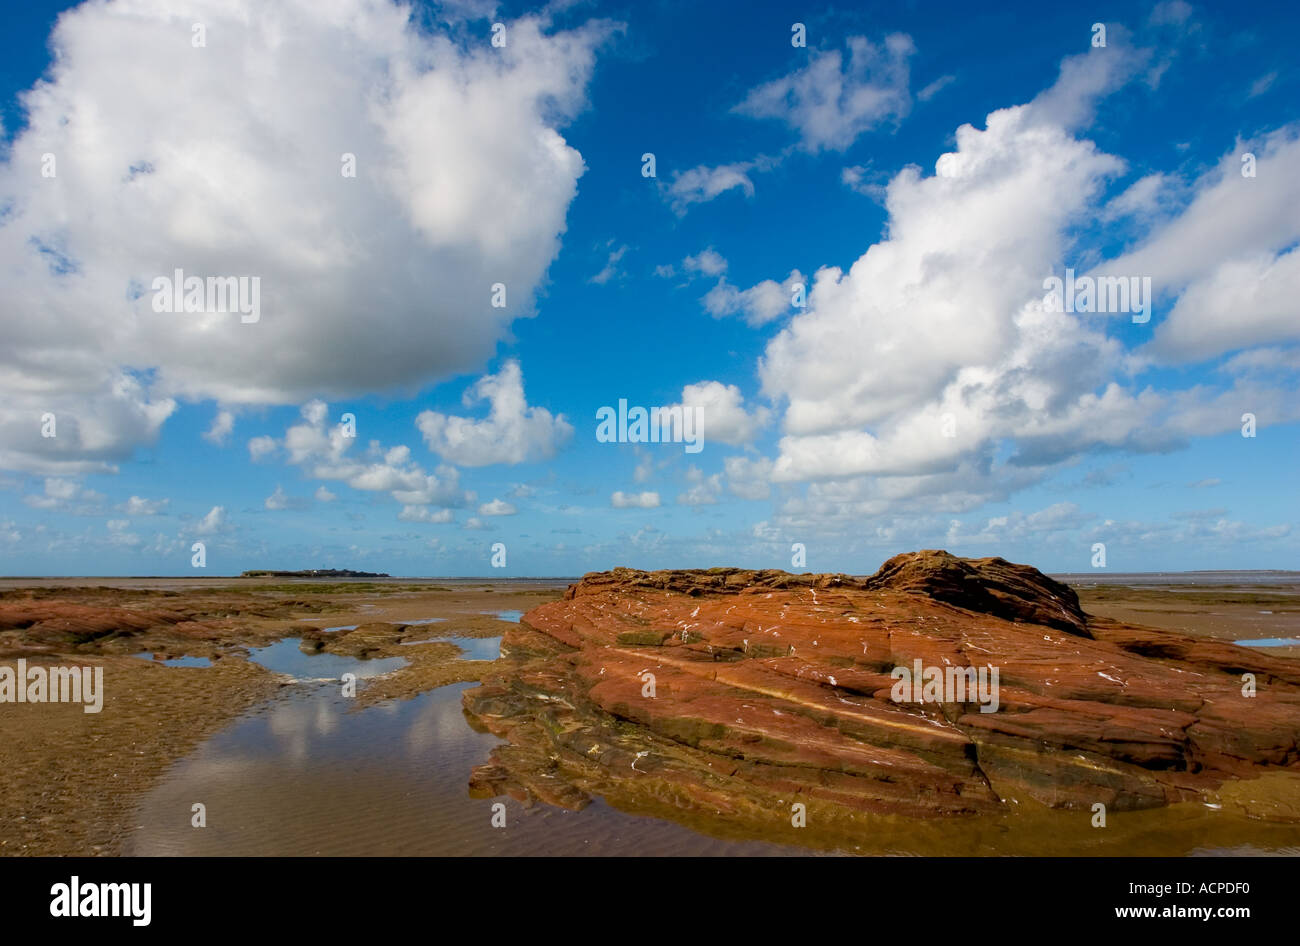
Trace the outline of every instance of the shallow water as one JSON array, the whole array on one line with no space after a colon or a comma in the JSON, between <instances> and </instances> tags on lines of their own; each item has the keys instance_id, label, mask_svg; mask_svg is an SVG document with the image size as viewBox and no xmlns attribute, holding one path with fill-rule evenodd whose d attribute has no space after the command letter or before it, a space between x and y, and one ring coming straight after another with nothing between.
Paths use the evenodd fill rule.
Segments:
<instances>
[{"instance_id":1,"label":"shallow water","mask_svg":"<svg viewBox=\"0 0 1300 946\"><path fill-rule=\"evenodd\" d=\"M412 646L424 644L448 642L460 647L463 652L458 659L491 661L500 658L501 636L482 638L476 638L449 636L445 636L416 641L403 641L399 643L404 646Z\"/></svg>"},{"instance_id":2,"label":"shallow water","mask_svg":"<svg viewBox=\"0 0 1300 946\"><path fill-rule=\"evenodd\" d=\"M125 853L132 855L628 855L781 854L798 850L762 842L723 842L672 823L625 814L598 802L577 813L541 806L528 809L511 799L474 800L466 792L470 768L486 760L497 738L471 730L461 711L461 691L476 684L458 684L432 690L414 698L350 712L351 703L328 687L314 688L274 703L256 715L235 722L176 765L142 800ZM205 804L207 828L191 827L193 803ZM506 828L492 827L493 803L506 805Z\"/></svg>"},{"instance_id":3,"label":"shallow water","mask_svg":"<svg viewBox=\"0 0 1300 946\"><path fill-rule=\"evenodd\" d=\"M513 610L503 610L494 612L489 611L483 613L491 614L495 614L499 620L515 623L519 623L523 615L523 611Z\"/></svg>"},{"instance_id":4,"label":"shallow water","mask_svg":"<svg viewBox=\"0 0 1300 946\"><path fill-rule=\"evenodd\" d=\"M470 660L485 660L489 661L498 659L501 654L501 636L485 638L452 637L445 639L461 648L463 652L461 659Z\"/></svg>"},{"instance_id":5,"label":"shallow water","mask_svg":"<svg viewBox=\"0 0 1300 946\"><path fill-rule=\"evenodd\" d=\"M1257 647L1285 647L1300 646L1300 638L1263 638L1261 639L1245 640L1245 639L1233 641L1239 645Z\"/></svg>"},{"instance_id":6,"label":"shallow water","mask_svg":"<svg viewBox=\"0 0 1300 946\"><path fill-rule=\"evenodd\" d=\"M288 675L303 681L322 680L337 681L346 673L352 673L359 679L365 679L398 669L406 665L409 661L399 657L370 659L366 660L326 653L306 654L299 649L300 638L286 638L266 647L250 649L250 660L274 672Z\"/></svg>"},{"instance_id":7,"label":"shallow water","mask_svg":"<svg viewBox=\"0 0 1300 946\"><path fill-rule=\"evenodd\" d=\"M184 656L172 658L156 659L153 654L148 652L130 655L132 656L171 667L192 667L205 668L211 666L211 660L206 657L200 657Z\"/></svg>"}]
</instances>

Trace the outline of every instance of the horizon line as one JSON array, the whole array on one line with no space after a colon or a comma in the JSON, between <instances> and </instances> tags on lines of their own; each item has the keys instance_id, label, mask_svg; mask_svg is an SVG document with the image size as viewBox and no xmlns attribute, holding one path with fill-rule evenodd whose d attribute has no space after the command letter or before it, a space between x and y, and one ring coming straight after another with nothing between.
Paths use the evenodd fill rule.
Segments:
<instances>
[{"instance_id":1,"label":"horizon line","mask_svg":"<svg viewBox=\"0 0 1300 946\"><path fill-rule=\"evenodd\" d=\"M640 571L708 571L710 568L676 568L646 569L633 566L613 566L607 569L590 571L575 575L434 575L336 576L301 576L287 575L245 576L241 574L217 575L151 574L28 574L0 575L0 581L32 579L189 579L209 580L238 579L252 580L275 579L298 581L374 581L411 580L500 581L507 580L560 581L579 580L587 574L598 574L620 568L629 568ZM1254 568L1235 568L1231 569L1198 569L1135 571L1115 571L1099 570L1095 572L1044 571L1040 573L1050 576L1155 576L1166 575L1259 573L1300 576L1300 569ZM846 575L852 577L868 577L867 573L858 574L847 572L817 572L806 570L786 573L794 575ZM736 568L753 571L787 571L783 569L747 569L742 566L712 566L712 568Z\"/></svg>"}]
</instances>

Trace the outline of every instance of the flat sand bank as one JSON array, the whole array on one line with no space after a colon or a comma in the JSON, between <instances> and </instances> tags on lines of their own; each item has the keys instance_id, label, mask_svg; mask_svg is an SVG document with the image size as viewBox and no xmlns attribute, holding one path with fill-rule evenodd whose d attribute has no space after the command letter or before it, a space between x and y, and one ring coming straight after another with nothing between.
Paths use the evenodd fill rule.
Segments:
<instances>
[{"instance_id":1,"label":"flat sand bank","mask_svg":"<svg viewBox=\"0 0 1300 946\"><path fill-rule=\"evenodd\" d=\"M162 777L169 767L239 715L266 710L293 683L244 658L250 648L331 626L372 625L378 631L353 646L367 657L401 656L409 663L396 673L358 683L356 704L368 705L382 699L410 697L429 688L477 678L483 662L459 660L460 650L449 644L403 646L392 634L393 625L441 617L443 622L411 625L399 636L417 641L441 634L480 638L500 634L504 625L494 612L526 609L559 596L563 588L480 582L458 587L400 581L306 582L277 580L89 579L0 580L0 615L29 603L72 612L32 627L14 628L22 619L0 623L0 665L15 666L19 655L31 665L103 667L104 703L100 713L85 713L82 705L68 703L0 704L0 853L11 855L111 855L121 853L136 800ZM160 613L188 618L123 635L99 633L94 618ZM211 658L211 667L172 667L138 657L143 651L165 657L193 656Z\"/></svg>"}]
</instances>

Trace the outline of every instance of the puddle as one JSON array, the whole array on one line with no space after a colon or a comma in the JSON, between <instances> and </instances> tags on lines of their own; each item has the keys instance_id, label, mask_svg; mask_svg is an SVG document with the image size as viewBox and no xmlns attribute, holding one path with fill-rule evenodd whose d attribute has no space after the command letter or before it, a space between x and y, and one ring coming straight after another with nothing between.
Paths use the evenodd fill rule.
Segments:
<instances>
[{"instance_id":1,"label":"puddle","mask_svg":"<svg viewBox=\"0 0 1300 946\"><path fill-rule=\"evenodd\" d=\"M1300 638L1263 638L1259 639L1239 640L1234 641L1237 645L1256 647L1283 647L1300 646Z\"/></svg>"},{"instance_id":2,"label":"puddle","mask_svg":"<svg viewBox=\"0 0 1300 946\"><path fill-rule=\"evenodd\" d=\"M496 637L482 638L452 637L446 639L461 648L463 652L460 659L469 660L497 660L501 655L500 647L502 639L501 635Z\"/></svg>"},{"instance_id":3,"label":"puddle","mask_svg":"<svg viewBox=\"0 0 1300 946\"><path fill-rule=\"evenodd\" d=\"M497 660L500 656L501 636L482 638L475 638L452 636L444 636L418 640L400 641L400 646L410 646L433 643L448 642L460 647L463 652L458 659L467 660Z\"/></svg>"},{"instance_id":4,"label":"puddle","mask_svg":"<svg viewBox=\"0 0 1300 946\"><path fill-rule=\"evenodd\" d=\"M155 659L153 654L148 652L130 655L137 658L171 667L211 667L211 660L206 657L197 657L185 656L162 659Z\"/></svg>"},{"instance_id":5,"label":"puddle","mask_svg":"<svg viewBox=\"0 0 1300 946\"><path fill-rule=\"evenodd\" d=\"M416 641L404 641L400 643L404 646L442 642L449 642L459 647L463 652L458 659L481 661L489 661L498 659L500 655L501 636L482 638L476 638L449 636Z\"/></svg>"},{"instance_id":6,"label":"puddle","mask_svg":"<svg viewBox=\"0 0 1300 946\"><path fill-rule=\"evenodd\" d=\"M424 625L444 622L448 620L447 618L436 617L430 618L414 620L394 621L390 623L412 626Z\"/></svg>"},{"instance_id":7,"label":"puddle","mask_svg":"<svg viewBox=\"0 0 1300 946\"><path fill-rule=\"evenodd\" d=\"M515 623L519 623L524 613L518 610L504 610L502 611L484 611L483 614L494 614L500 620Z\"/></svg>"},{"instance_id":8,"label":"puddle","mask_svg":"<svg viewBox=\"0 0 1300 946\"><path fill-rule=\"evenodd\" d=\"M141 800L130 823L137 826L125 843L124 854L135 856L410 856L521 855L746 856L803 852L796 848L759 841L722 841L677 824L623 813L597 801L577 813L539 805L527 810L512 798L471 799L467 787L471 767L486 762L497 738L470 729L461 709L461 693L475 683L441 687L410 699L352 711L353 703L327 688L298 692L230 725L178 763ZM190 822L196 798L206 805L207 829L195 831ZM493 805L505 803L507 829L492 827Z\"/></svg>"},{"instance_id":9,"label":"puddle","mask_svg":"<svg viewBox=\"0 0 1300 946\"><path fill-rule=\"evenodd\" d=\"M352 673L359 679L368 679L406 666L408 662L405 658L396 657L365 660L326 653L306 654L299 649L300 638L288 638L265 647L250 649L250 660L274 672L289 675L300 681L340 680L344 673Z\"/></svg>"}]
</instances>

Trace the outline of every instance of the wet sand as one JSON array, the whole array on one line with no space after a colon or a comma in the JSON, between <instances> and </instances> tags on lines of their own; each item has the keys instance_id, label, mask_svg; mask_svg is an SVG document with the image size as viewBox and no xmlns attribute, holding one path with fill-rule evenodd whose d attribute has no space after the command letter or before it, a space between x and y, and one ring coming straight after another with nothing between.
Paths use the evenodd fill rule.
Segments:
<instances>
[{"instance_id":1,"label":"wet sand","mask_svg":"<svg viewBox=\"0 0 1300 946\"><path fill-rule=\"evenodd\" d=\"M563 584L404 582L290 582L276 580L90 579L2 579L0 593L21 597L33 591L44 600L133 607L153 604L128 592L180 593L180 599L239 627L229 640L166 638L162 644L151 634L97 641L94 647L116 653L89 653L86 645L70 645L27 658L28 665L103 666L105 701L100 713L85 713L81 703L0 704L0 855L119 855L135 826L133 813L138 800L175 764L240 716L266 714L305 688L246 659L251 647L302 635L307 628L445 618L443 622L410 626L408 635L419 640L444 633L466 638L499 636L505 624L494 615L497 610L526 610L561 593ZM379 644L367 656L400 656L409 662L401 671L359 683L351 710L388 699L407 699L436 686L477 679L484 662L460 660L461 649L445 642L428 645ZM210 667L172 667L138 657L141 652L214 658ZM0 665L16 666L15 651L0 655ZM0 631L0 644L18 637L22 631ZM294 607L305 601L310 611Z\"/></svg>"},{"instance_id":2,"label":"wet sand","mask_svg":"<svg viewBox=\"0 0 1300 946\"><path fill-rule=\"evenodd\" d=\"M146 791L176 759L185 756L232 718L275 697L280 687L274 676L256 665L236 660L222 660L209 669L168 668L127 657L76 658L78 665L104 667L105 704L99 714L86 714L80 704L5 704L0 707L0 853L11 855L95 855L119 853L128 831L131 800Z\"/></svg>"},{"instance_id":3,"label":"wet sand","mask_svg":"<svg viewBox=\"0 0 1300 946\"><path fill-rule=\"evenodd\" d=\"M1168 629L1217 640L1300 639L1300 585L1274 583L1258 585L1149 586L1135 587L1116 584L1086 584L1079 582L1072 585L1079 595L1081 605L1087 613L1131 623ZM1300 646L1267 648L1270 655L1300 658Z\"/></svg>"}]
</instances>

